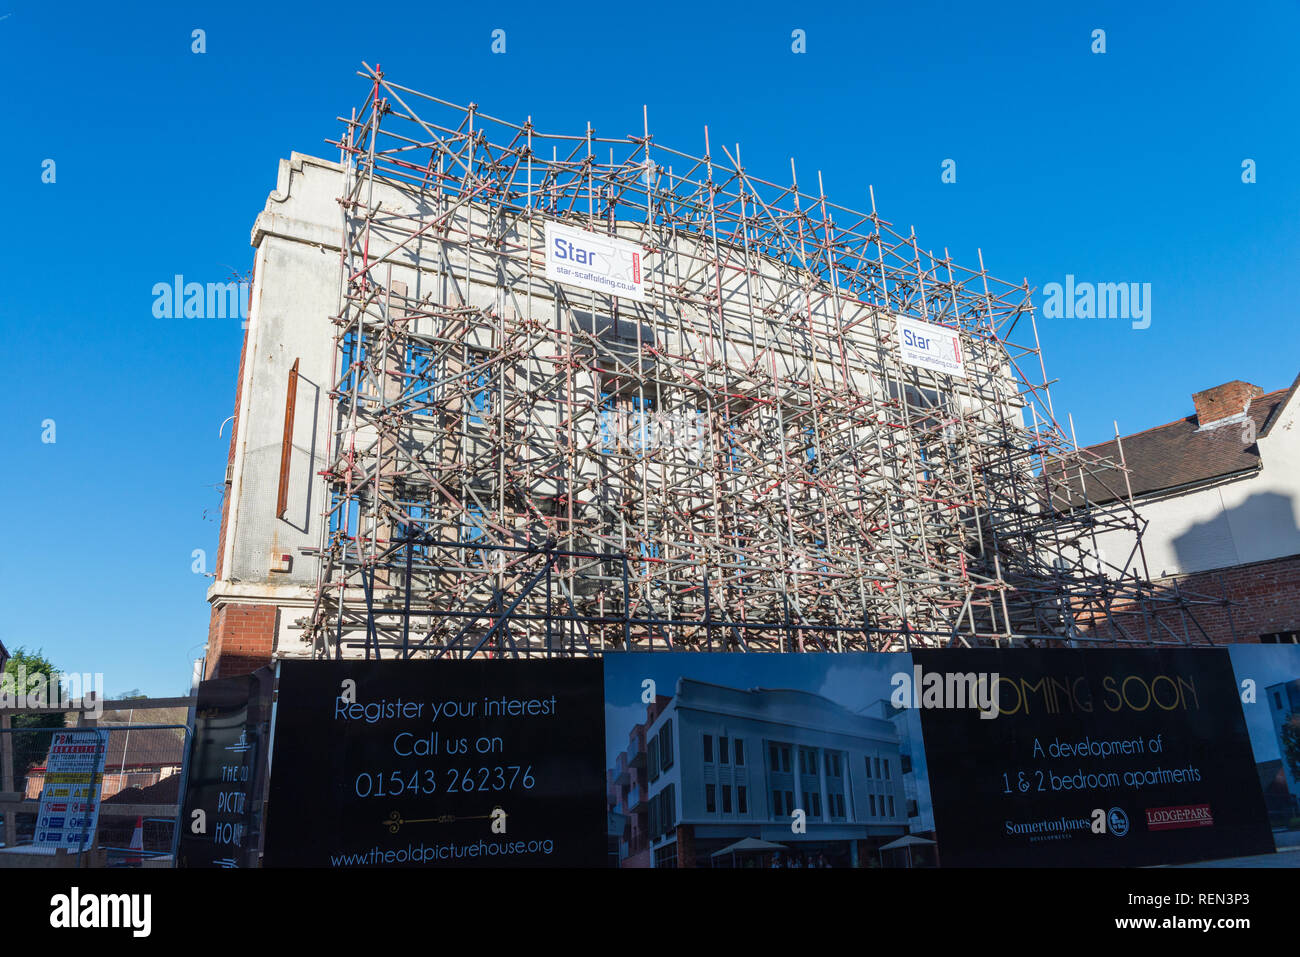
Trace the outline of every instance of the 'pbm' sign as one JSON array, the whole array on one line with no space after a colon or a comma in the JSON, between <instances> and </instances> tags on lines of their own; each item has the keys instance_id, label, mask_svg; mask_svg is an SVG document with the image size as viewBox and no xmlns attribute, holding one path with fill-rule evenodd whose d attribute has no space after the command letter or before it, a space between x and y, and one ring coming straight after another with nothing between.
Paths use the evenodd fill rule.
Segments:
<instances>
[{"instance_id":1,"label":"'pbm' sign","mask_svg":"<svg viewBox=\"0 0 1300 957\"><path fill-rule=\"evenodd\" d=\"M583 231L548 221L545 226L545 252L546 276L550 280L641 301L645 298L641 248L636 244L610 236Z\"/></svg>"}]
</instances>

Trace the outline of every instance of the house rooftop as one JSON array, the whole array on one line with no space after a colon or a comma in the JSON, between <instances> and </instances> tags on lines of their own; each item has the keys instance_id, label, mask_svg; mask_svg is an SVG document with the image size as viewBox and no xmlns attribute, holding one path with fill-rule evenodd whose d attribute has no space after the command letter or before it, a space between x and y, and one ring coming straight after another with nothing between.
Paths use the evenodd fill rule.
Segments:
<instances>
[{"instance_id":1,"label":"house rooftop","mask_svg":"<svg viewBox=\"0 0 1300 957\"><path fill-rule=\"evenodd\" d=\"M1066 478L1078 497L1074 504L1081 504L1084 491L1090 504L1102 504L1126 497L1129 486L1135 498L1257 470L1261 464L1257 438L1268 435L1285 405L1300 384L1299 375L1289 387L1266 393L1252 384L1237 380L1192 395L1196 412L1190 416L1134 434L1087 447L1086 451L1118 463L1123 460L1128 469L1128 484L1120 469L1100 469L1095 476L1085 476L1082 489L1077 476Z\"/></svg>"}]
</instances>

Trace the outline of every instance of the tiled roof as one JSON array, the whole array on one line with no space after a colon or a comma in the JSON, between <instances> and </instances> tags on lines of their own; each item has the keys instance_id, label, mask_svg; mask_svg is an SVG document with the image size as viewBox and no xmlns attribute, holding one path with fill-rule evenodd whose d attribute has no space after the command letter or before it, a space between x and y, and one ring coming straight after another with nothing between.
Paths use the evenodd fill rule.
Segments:
<instances>
[{"instance_id":1,"label":"tiled roof","mask_svg":"<svg viewBox=\"0 0 1300 957\"><path fill-rule=\"evenodd\" d=\"M1135 497L1258 469L1260 465L1258 443L1243 441L1248 434L1245 417L1226 420L1213 427L1200 430L1196 415L1122 438L1123 459L1128 469L1128 480ZM1082 504L1080 493L1086 490L1089 503L1100 504L1126 496L1125 475L1120 469L1101 469L1095 477L1085 477L1082 489L1076 476L1067 476L1067 482L1079 497L1074 504ZM1300 384L1298 376L1290 387L1255 397L1250 403L1247 415L1254 424L1256 437L1267 435L1286 401ZM1117 463L1121 461L1119 444L1112 440L1088 447L1088 451ZM1048 465L1049 471L1059 471L1059 466Z\"/></svg>"}]
</instances>

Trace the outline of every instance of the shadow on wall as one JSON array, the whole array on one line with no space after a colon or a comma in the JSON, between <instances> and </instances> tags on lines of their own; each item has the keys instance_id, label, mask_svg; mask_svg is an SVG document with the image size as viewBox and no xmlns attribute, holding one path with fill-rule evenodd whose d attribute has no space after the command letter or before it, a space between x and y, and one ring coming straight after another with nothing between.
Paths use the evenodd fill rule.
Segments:
<instances>
[{"instance_id":1,"label":"shadow on wall","mask_svg":"<svg viewBox=\"0 0 1300 957\"><path fill-rule=\"evenodd\" d=\"M312 502L312 491L315 479L316 459L316 442L319 414L321 386L299 373L298 378L298 394L295 406L300 413L306 405L310 406L312 416L309 447L305 449L295 444L291 450L291 459L298 455L306 455L305 475L298 476L299 469L294 469L291 464L290 481L298 478L304 491L302 509L287 510L282 520L299 532L305 534L309 531ZM296 497L290 494L290 502Z\"/></svg>"},{"instance_id":2,"label":"shadow on wall","mask_svg":"<svg viewBox=\"0 0 1300 957\"><path fill-rule=\"evenodd\" d=\"M1196 572L1281 557L1300 553L1300 531L1295 518L1295 507L1291 496L1271 491L1254 494L1238 505L1219 512L1212 518L1192 525L1181 535L1173 539L1172 545L1181 571ZM1160 570L1162 576L1176 569Z\"/></svg>"}]
</instances>

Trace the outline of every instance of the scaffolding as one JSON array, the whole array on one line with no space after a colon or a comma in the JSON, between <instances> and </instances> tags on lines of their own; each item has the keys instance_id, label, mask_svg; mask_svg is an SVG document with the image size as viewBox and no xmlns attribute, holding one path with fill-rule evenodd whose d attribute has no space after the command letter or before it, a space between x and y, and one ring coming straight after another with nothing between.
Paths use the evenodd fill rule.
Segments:
<instances>
[{"instance_id":1,"label":"scaffolding","mask_svg":"<svg viewBox=\"0 0 1300 957\"><path fill-rule=\"evenodd\" d=\"M552 135L406 88L365 66L366 99L343 122L340 281L330 396L332 426L315 603L301 626L317 657L593 654L606 649L840 651L1052 642L1177 643L1198 640L1195 606L1222 600L1156 587L1141 555L1141 519L1126 488L1094 492L1127 471L1067 437L1053 411L1028 282L1011 284L938 255L876 213L852 211L800 186L793 161L786 185L756 178L705 130L702 157L655 143L643 112L640 136ZM641 250L644 302L546 279L543 243L548 221L630 242ZM965 376L934 372L901 360L898 318L927 322L959 336ZM1097 535L1127 529L1136 543L1128 555L1102 557Z\"/></svg>"}]
</instances>

